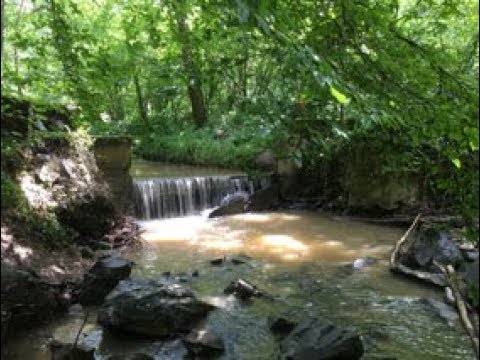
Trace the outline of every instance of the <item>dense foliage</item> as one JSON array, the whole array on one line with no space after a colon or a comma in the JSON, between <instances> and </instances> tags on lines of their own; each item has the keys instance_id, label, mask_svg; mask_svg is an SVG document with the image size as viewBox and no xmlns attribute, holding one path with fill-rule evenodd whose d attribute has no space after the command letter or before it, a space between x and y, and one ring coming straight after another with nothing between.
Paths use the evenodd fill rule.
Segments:
<instances>
[{"instance_id":1,"label":"dense foliage","mask_svg":"<svg viewBox=\"0 0 480 360\"><path fill-rule=\"evenodd\" d=\"M204 1L194 0L133 0L125 1L103 0L6 0L2 5L2 93L81 108L78 121L93 133L127 133L135 136L138 154L144 158L251 168L255 156L265 148L273 148L280 157L289 157L311 174L319 174L327 162L348 158L366 144L381 156L380 167L373 172L394 174L415 173L422 177L426 193L454 207L473 224L478 215L478 1L464 0L395 0L303 0L299 1L261 0Z\"/></svg>"}]
</instances>

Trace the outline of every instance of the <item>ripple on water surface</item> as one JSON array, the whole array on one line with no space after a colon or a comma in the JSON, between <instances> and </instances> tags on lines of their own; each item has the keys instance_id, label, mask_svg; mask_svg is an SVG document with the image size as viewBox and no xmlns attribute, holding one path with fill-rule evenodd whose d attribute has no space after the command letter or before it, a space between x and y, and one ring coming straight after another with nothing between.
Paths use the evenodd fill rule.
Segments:
<instances>
[{"instance_id":1,"label":"ripple on water surface","mask_svg":"<svg viewBox=\"0 0 480 360\"><path fill-rule=\"evenodd\" d=\"M473 359L469 341L458 324L453 328L425 306L421 298L442 299L442 292L390 273L388 269L388 260L391 249L405 229L361 223L305 212L279 212L275 213L245 214L213 219L202 216L140 222L146 244L141 250L132 251L129 255L137 264L132 276L157 276L164 272L189 274L198 269L199 277L192 277L189 284L198 295L220 307L209 315L207 323L224 341L226 349L223 359L276 359L278 346L269 331L267 320L270 315L286 314L296 320L306 315L319 316L341 325L354 327L361 335L367 352L390 354L399 359ZM222 290L234 279L244 278L275 297L274 301L259 299L240 304L234 297L225 295ZM247 260L245 264L235 265L228 261L224 266L212 266L208 261L215 257L241 256ZM108 339L102 346L102 352L133 348L138 345ZM352 260L366 256L377 258L377 262L358 271L352 271ZM64 321L63 325L78 330L78 323ZM58 325L54 324L48 329L53 332ZM31 359L42 359L38 356Z\"/></svg>"}]
</instances>

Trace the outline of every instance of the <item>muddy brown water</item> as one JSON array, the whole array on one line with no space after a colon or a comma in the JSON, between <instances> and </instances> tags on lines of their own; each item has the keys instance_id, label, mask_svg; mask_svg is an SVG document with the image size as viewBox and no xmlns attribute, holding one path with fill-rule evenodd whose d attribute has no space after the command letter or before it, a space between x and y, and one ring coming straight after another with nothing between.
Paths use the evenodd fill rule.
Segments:
<instances>
[{"instance_id":1,"label":"muddy brown water","mask_svg":"<svg viewBox=\"0 0 480 360\"><path fill-rule=\"evenodd\" d=\"M218 306L207 318L206 325L219 335L227 348L221 359L276 359L278 355L278 344L269 332L267 317L285 314L295 319L313 315L356 330L361 334L367 354L388 354L400 359L474 359L470 344L459 323L450 326L435 313L425 307L419 299L426 298L443 300L443 292L392 273L388 270L388 259L393 246L406 229L368 224L314 212L293 211L289 212L250 213L209 220L205 214L179 218L139 222L145 230L143 249L129 252L128 257L137 262L131 277L139 276L158 277L164 272L191 274L197 269L199 277L190 277L186 285L192 288L198 296ZM43 328L28 333L10 344L11 358L22 359L50 359L50 354L46 344L49 338L73 342L82 321L80 316L68 315ZM97 359L105 359L107 354L132 352L147 347L157 346L157 359L176 359L176 349L168 350L163 343L116 338L106 334L96 355ZM223 294L223 290L233 279L244 278L274 296L277 300L257 299L244 303ZM216 257L249 256L245 264L237 265L228 262L223 266L212 266L208 260ZM351 271L351 263L356 259L365 256L375 257L377 262L358 271ZM91 308L85 332L95 329L95 309Z\"/></svg>"}]
</instances>

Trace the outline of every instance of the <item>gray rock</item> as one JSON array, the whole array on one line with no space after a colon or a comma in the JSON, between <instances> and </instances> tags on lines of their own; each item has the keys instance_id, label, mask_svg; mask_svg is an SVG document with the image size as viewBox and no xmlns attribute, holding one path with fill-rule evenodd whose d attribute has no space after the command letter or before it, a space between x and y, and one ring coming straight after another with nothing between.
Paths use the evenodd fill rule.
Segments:
<instances>
[{"instance_id":1,"label":"gray rock","mask_svg":"<svg viewBox=\"0 0 480 360\"><path fill-rule=\"evenodd\" d=\"M122 280L115 289L107 296L103 305L98 314L98 320L100 324L112 330L147 337L162 337L191 329L196 323L207 315L209 311L213 310L214 306L198 300L190 290L178 284L165 281L146 279Z\"/></svg>"},{"instance_id":2,"label":"gray rock","mask_svg":"<svg viewBox=\"0 0 480 360\"><path fill-rule=\"evenodd\" d=\"M306 318L280 343L281 359L302 360L330 359L345 360L353 360L360 359L363 353L363 345L358 334L345 329L340 328L329 323L321 321L315 318Z\"/></svg>"},{"instance_id":3,"label":"gray rock","mask_svg":"<svg viewBox=\"0 0 480 360\"><path fill-rule=\"evenodd\" d=\"M269 210L277 208L280 204L280 192L278 184L273 184L265 188L257 191L250 195L246 209L248 211L262 211Z\"/></svg>"},{"instance_id":4,"label":"gray rock","mask_svg":"<svg viewBox=\"0 0 480 360\"><path fill-rule=\"evenodd\" d=\"M49 163L44 164L41 168L36 171L36 175L38 179L41 183L44 183L50 185L60 178L59 168L58 167L56 163L52 162L47 162Z\"/></svg>"},{"instance_id":5,"label":"gray rock","mask_svg":"<svg viewBox=\"0 0 480 360\"><path fill-rule=\"evenodd\" d=\"M434 273L441 272L434 264L434 261L440 264L456 264L462 260L462 255L457 244L447 232L438 230L432 227L424 226L419 230L413 243L401 257L400 261L407 266L411 268Z\"/></svg>"},{"instance_id":6,"label":"gray rock","mask_svg":"<svg viewBox=\"0 0 480 360\"><path fill-rule=\"evenodd\" d=\"M246 262L246 260L239 257L234 257L230 259L232 260L231 261L233 265L238 265L245 264Z\"/></svg>"},{"instance_id":7,"label":"gray rock","mask_svg":"<svg viewBox=\"0 0 480 360\"><path fill-rule=\"evenodd\" d=\"M84 348L85 349L92 349L97 350L99 349L103 339L103 329L99 327L97 327L85 333L81 334L78 341L78 345Z\"/></svg>"},{"instance_id":8,"label":"gray rock","mask_svg":"<svg viewBox=\"0 0 480 360\"><path fill-rule=\"evenodd\" d=\"M225 348L222 339L216 334L210 330L206 329L200 330L195 330L186 336L183 340L189 352L195 356L199 356L206 357L210 359L223 353Z\"/></svg>"},{"instance_id":9,"label":"gray rock","mask_svg":"<svg viewBox=\"0 0 480 360\"><path fill-rule=\"evenodd\" d=\"M62 288L61 284L49 283L41 279L32 272L2 263L1 266L1 300L2 322L2 339L5 335L7 328L9 332L21 329L28 328L52 318L59 312L64 311L68 305L61 300L62 292Z\"/></svg>"},{"instance_id":10,"label":"gray rock","mask_svg":"<svg viewBox=\"0 0 480 360\"><path fill-rule=\"evenodd\" d=\"M479 257L479 251L477 250L471 250L473 251L468 251L464 252L464 258L468 261L472 261L470 262L476 261Z\"/></svg>"},{"instance_id":11,"label":"gray rock","mask_svg":"<svg viewBox=\"0 0 480 360\"><path fill-rule=\"evenodd\" d=\"M252 297L259 297L263 296L262 292L258 290L256 286L242 279L238 279L231 282L224 290L224 294L233 294L239 298L243 300L248 299Z\"/></svg>"},{"instance_id":12,"label":"gray rock","mask_svg":"<svg viewBox=\"0 0 480 360\"><path fill-rule=\"evenodd\" d=\"M130 261L119 257L109 257L97 261L85 276L80 288L79 301L82 305L91 304L100 304L108 293L117 285L119 281L130 276L132 265Z\"/></svg>"},{"instance_id":13,"label":"gray rock","mask_svg":"<svg viewBox=\"0 0 480 360\"><path fill-rule=\"evenodd\" d=\"M226 259L225 257L219 257L221 258L217 258L210 260L210 264L219 266L224 264Z\"/></svg>"},{"instance_id":14,"label":"gray rock","mask_svg":"<svg viewBox=\"0 0 480 360\"><path fill-rule=\"evenodd\" d=\"M243 192L238 192L233 194L227 195L222 201L220 206L214 210L209 214L209 218L212 218L222 216L232 215L246 212L245 211L248 203L249 195Z\"/></svg>"}]
</instances>

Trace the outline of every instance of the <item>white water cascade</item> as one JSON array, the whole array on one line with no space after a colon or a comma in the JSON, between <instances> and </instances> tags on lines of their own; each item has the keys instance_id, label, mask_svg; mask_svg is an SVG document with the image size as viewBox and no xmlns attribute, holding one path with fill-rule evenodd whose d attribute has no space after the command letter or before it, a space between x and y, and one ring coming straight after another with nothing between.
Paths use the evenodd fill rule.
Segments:
<instances>
[{"instance_id":1,"label":"white water cascade","mask_svg":"<svg viewBox=\"0 0 480 360\"><path fill-rule=\"evenodd\" d=\"M266 186L268 182L264 179L251 180L244 176L210 176L206 177L162 178L139 179L134 181L134 198L137 218L144 220L167 218L190 215L199 213L204 210L220 205L221 200L226 196L238 192L246 192L250 194Z\"/></svg>"}]
</instances>

